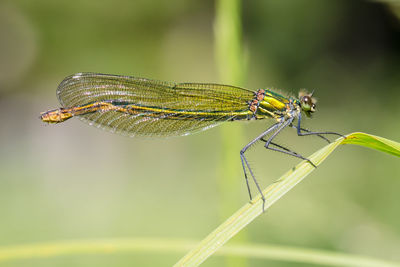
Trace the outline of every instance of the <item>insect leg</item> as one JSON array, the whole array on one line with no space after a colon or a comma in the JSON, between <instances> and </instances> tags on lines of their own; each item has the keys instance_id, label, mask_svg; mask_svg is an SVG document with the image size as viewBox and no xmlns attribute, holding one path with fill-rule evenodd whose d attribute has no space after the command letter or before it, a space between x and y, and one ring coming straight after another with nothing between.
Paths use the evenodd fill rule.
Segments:
<instances>
[{"instance_id":1,"label":"insect leg","mask_svg":"<svg viewBox=\"0 0 400 267\"><path fill-rule=\"evenodd\" d=\"M320 134L317 134L315 135L323 139L329 143L331 143L331 141L327 138ZM309 130L304 128L300 128L300 131L303 131L308 133L313 132ZM289 125L292 127L296 129L296 130L298 129L297 126L293 125Z\"/></svg>"},{"instance_id":2,"label":"insect leg","mask_svg":"<svg viewBox=\"0 0 400 267\"><path fill-rule=\"evenodd\" d=\"M294 118L290 118L290 119L283 123L281 127L280 127L270 136L268 140L262 139L266 144L265 143L265 148L275 151L276 151L293 156L307 161L314 167L316 167L317 166L308 159L303 156L284 147L275 143L272 143L272 141L282 130L293 122ZM275 147L270 146L270 145L274 145Z\"/></svg>"},{"instance_id":3,"label":"insect leg","mask_svg":"<svg viewBox=\"0 0 400 267\"><path fill-rule=\"evenodd\" d=\"M250 199L251 201L252 197L248 179L246 168L246 166L256 186L258 191L260 192L262 200L263 200L263 204L265 203L265 199L262 193L262 191L254 175L246 158L244 154L249 148L266 135L272 131L276 130L283 123L276 123L270 127L265 131L253 140L250 142L244 147L242 149L240 152L240 155L242 166L244 173L246 184L247 186Z\"/></svg>"},{"instance_id":4,"label":"insect leg","mask_svg":"<svg viewBox=\"0 0 400 267\"><path fill-rule=\"evenodd\" d=\"M280 145L273 142L269 142L269 145L264 147L271 150L281 152L289 155L292 156L308 161L312 166L316 168L316 165L311 161L300 154L289 149L285 147ZM267 143L268 141L269 140L262 139L260 140ZM270 146L272 145L275 146L275 147ZM278 148L275 148L276 146Z\"/></svg>"},{"instance_id":5,"label":"insect leg","mask_svg":"<svg viewBox=\"0 0 400 267\"><path fill-rule=\"evenodd\" d=\"M270 145L272 145L282 149L286 151L291 152L294 154L299 155L298 153L287 148L283 146L273 142L270 142ZM264 138L263 138L260 140L266 143L267 141L269 141Z\"/></svg>"},{"instance_id":6,"label":"insect leg","mask_svg":"<svg viewBox=\"0 0 400 267\"><path fill-rule=\"evenodd\" d=\"M296 129L297 127L297 132L298 136L316 135L321 137L322 134L326 134L335 135L342 136L340 137L346 138L345 136L339 133L326 131L324 132L315 132L303 129L302 127L301 129L301 114L299 114L298 117L298 123ZM305 131L306 132L301 132L301 131ZM326 138L325 139L326 141Z\"/></svg>"}]
</instances>

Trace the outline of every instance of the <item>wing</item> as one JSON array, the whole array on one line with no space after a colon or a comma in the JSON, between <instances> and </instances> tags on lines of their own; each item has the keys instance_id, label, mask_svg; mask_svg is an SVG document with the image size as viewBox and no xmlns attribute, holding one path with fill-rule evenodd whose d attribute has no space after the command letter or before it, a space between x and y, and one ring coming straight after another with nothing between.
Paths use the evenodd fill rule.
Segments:
<instances>
[{"instance_id":1,"label":"wing","mask_svg":"<svg viewBox=\"0 0 400 267\"><path fill-rule=\"evenodd\" d=\"M79 115L79 117L90 124L116 132L131 136L139 135L144 136L161 136L184 135L212 127L223 121L241 119L250 114L249 103L254 97L254 92L249 90L237 87L217 84L195 83L180 83L166 82L142 78L91 73L80 73L66 78L62 81L57 90L57 96L62 106L66 108L87 105L88 103L105 102L123 103L125 108L140 107L140 112L126 113L113 110L95 112Z\"/></svg>"}]
</instances>

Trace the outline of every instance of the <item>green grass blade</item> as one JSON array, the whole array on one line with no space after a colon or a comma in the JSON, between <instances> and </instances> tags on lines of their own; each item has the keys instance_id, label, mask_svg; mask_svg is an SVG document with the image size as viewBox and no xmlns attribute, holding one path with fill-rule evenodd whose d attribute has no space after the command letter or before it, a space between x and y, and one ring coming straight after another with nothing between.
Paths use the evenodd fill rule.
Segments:
<instances>
[{"instance_id":1,"label":"green grass blade","mask_svg":"<svg viewBox=\"0 0 400 267\"><path fill-rule=\"evenodd\" d=\"M245 205L223 223L180 260L175 266L197 266L200 264L215 252L242 229L262 213L262 201L259 194L252 202ZM320 165L340 144L352 144L359 145L382 151L396 156L400 156L400 144L396 142L383 138L363 133L351 133L346 139L340 138L311 155L309 158L316 166ZM266 188L263 192L266 200L265 209L267 209L296 185L315 169L315 168L305 161L302 162L290 170L275 182Z\"/></svg>"},{"instance_id":2,"label":"green grass blade","mask_svg":"<svg viewBox=\"0 0 400 267\"><path fill-rule=\"evenodd\" d=\"M346 139L342 141L342 144L354 144L363 146L382 151L396 156L400 156L400 144L391 140L390 140L380 137L368 134L362 133L354 133L350 135L346 138Z\"/></svg>"},{"instance_id":3,"label":"green grass blade","mask_svg":"<svg viewBox=\"0 0 400 267\"><path fill-rule=\"evenodd\" d=\"M32 244L26 245L4 246L0 246L0 266L14 260L29 259L46 259L52 257L74 255L102 254L135 253L151 253L152 256L156 253L181 253L193 247L196 243L190 240L163 239L145 238L123 238L121 239L103 239L81 240L74 240ZM369 257L321 250L261 244L239 244L224 246L215 254L221 256L230 256L252 258L290 262L300 262L308 264L315 264L331 266L352 266L375 267L391 267L400 266L400 262L392 262Z\"/></svg>"}]
</instances>

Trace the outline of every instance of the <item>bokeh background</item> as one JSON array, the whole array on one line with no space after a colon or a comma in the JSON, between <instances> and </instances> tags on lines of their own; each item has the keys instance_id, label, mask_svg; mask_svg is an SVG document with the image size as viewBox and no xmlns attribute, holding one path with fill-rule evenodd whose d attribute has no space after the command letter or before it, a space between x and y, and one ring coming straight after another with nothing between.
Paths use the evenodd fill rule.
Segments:
<instances>
[{"instance_id":1,"label":"bokeh background","mask_svg":"<svg viewBox=\"0 0 400 267\"><path fill-rule=\"evenodd\" d=\"M96 72L129 75L174 81L223 82L216 67L214 41L215 3L211 1L186 1L180 0L158 1L97 1L3 0L0 5L0 245L5 246L67 240L106 238L155 238L200 240L248 200L240 165L239 150L269 125L270 121L231 123L192 136L164 139L129 138L102 131L74 119L58 125L45 125L38 118L40 112L59 106L55 94L56 87L65 76L79 72ZM283 1L244 1L242 8L243 46L245 57L245 78L241 85L255 90L259 88L277 88L295 96L299 88L315 89L318 99L318 111L312 120L306 120L306 126L318 130L332 130L343 133L361 131L400 141L400 37L399 8L396 2L287 0ZM231 241L316 248L370 256L390 260L400 260L400 167L398 158L356 146L342 146L305 180ZM46 259L30 259L6 262L5 266L170 266L185 253L126 253L70 255ZM290 157L267 151L260 145L249 152L249 159L261 184L264 188L299 161ZM290 129L280 136L279 141L307 156L326 144L317 138L300 138ZM212 256L203 266L304 266L293 263ZM220 182L219 177L230 171L223 168L225 158L232 158L231 182ZM229 148L221 146L222 141L240 131L240 141Z\"/></svg>"}]
</instances>

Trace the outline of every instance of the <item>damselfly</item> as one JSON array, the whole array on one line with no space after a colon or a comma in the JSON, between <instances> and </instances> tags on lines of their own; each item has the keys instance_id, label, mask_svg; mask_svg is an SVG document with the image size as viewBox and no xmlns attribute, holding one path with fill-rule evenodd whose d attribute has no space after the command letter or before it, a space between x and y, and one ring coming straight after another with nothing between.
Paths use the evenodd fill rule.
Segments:
<instances>
[{"instance_id":1,"label":"damselfly","mask_svg":"<svg viewBox=\"0 0 400 267\"><path fill-rule=\"evenodd\" d=\"M131 136L171 136L186 135L213 127L225 121L233 121L256 120L270 118L274 119L275 123L246 145L240 152L241 161L250 199L252 198L248 177L248 172L265 202L261 189L245 156L245 152L258 141L264 142L265 148L287 154L307 161L315 167L311 161L299 154L272 141L287 126L296 128L298 136L315 135L329 142L325 135L343 135L333 132L315 132L307 130L301 127L302 113L309 116L316 111L316 101L312 94L301 90L297 98L284 96L267 89L260 89L255 91L233 86L208 83L178 83L159 81L150 79L91 73L80 73L68 77L63 80L57 90L57 96L62 107L42 113L40 117L44 122L53 123L59 123L76 116L90 124Z\"/></svg>"}]
</instances>

